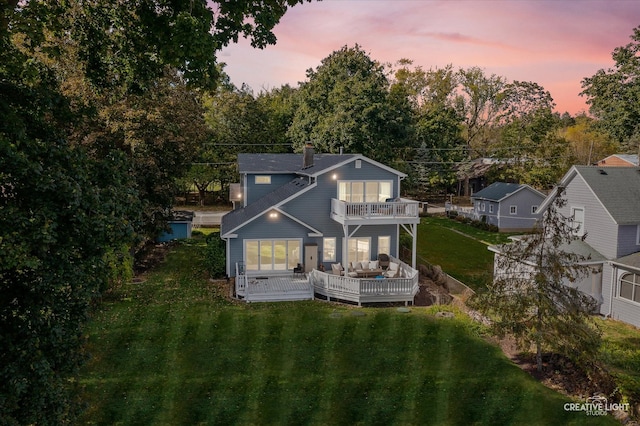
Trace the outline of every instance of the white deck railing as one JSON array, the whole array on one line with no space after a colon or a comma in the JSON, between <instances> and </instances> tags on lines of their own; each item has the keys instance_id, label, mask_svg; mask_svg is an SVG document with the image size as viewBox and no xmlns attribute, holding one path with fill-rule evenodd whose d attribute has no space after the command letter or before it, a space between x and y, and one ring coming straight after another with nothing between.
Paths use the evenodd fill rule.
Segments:
<instances>
[{"instance_id":1,"label":"white deck railing","mask_svg":"<svg viewBox=\"0 0 640 426\"><path fill-rule=\"evenodd\" d=\"M459 215L465 217L475 220L479 220L479 215L473 207L464 207L456 205L446 202L445 205L445 213L451 212L455 212Z\"/></svg>"},{"instance_id":2,"label":"white deck railing","mask_svg":"<svg viewBox=\"0 0 640 426\"><path fill-rule=\"evenodd\" d=\"M315 270L310 273L310 280L316 293L326 296L328 300L332 298L357 302L358 304L376 302L390 302L399 301L407 303L412 302L419 289L418 276L418 271L404 263L392 257L391 260L400 264L400 268L406 276L398 278L358 278L346 276L341 276Z\"/></svg>"},{"instance_id":3,"label":"white deck railing","mask_svg":"<svg viewBox=\"0 0 640 426\"><path fill-rule=\"evenodd\" d=\"M347 218L396 218L400 217L407 218L415 218L419 217L419 203L414 201L382 202L365 202L359 203L342 201L337 199L332 199L332 212L337 216Z\"/></svg>"}]
</instances>

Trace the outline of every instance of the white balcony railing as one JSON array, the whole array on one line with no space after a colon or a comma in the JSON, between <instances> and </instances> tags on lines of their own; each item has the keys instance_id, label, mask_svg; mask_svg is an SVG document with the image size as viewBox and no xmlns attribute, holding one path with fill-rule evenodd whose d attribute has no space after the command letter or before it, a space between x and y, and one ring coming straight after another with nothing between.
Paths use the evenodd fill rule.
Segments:
<instances>
[{"instance_id":1,"label":"white balcony railing","mask_svg":"<svg viewBox=\"0 0 640 426\"><path fill-rule=\"evenodd\" d=\"M337 218L348 219L370 219L403 218L419 218L419 203L415 201L405 200L390 202L347 202L336 199L332 199L332 215Z\"/></svg>"}]
</instances>

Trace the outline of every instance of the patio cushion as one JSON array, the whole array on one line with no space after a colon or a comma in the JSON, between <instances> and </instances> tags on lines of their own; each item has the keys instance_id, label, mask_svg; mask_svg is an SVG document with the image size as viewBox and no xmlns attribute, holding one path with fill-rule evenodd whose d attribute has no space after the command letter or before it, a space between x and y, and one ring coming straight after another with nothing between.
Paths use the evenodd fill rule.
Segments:
<instances>
[{"instance_id":1,"label":"patio cushion","mask_svg":"<svg viewBox=\"0 0 640 426\"><path fill-rule=\"evenodd\" d=\"M362 261L364 262L360 262L360 269L364 270L368 270L369 268L369 262L367 261Z\"/></svg>"},{"instance_id":2,"label":"patio cushion","mask_svg":"<svg viewBox=\"0 0 640 426\"><path fill-rule=\"evenodd\" d=\"M394 262L390 262L388 270L384 273L384 277L391 278L399 276L400 269L399 268L399 264Z\"/></svg>"},{"instance_id":3,"label":"patio cushion","mask_svg":"<svg viewBox=\"0 0 640 426\"><path fill-rule=\"evenodd\" d=\"M374 269L378 269L378 262L377 260L375 261L370 261L369 264L369 269L374 270Z\"/></svg>"},{"instance_id":4,"label":"patio cushion","mask_svg":"<svg viewBox=\"0 0 640 426\"><path fill-rule=\"evenodd\" d=\"M332 264L332 271L334 275L341 275L341 274L343 270L341 263L336 263L338 264Z\"/></svg>"}]
</instances>

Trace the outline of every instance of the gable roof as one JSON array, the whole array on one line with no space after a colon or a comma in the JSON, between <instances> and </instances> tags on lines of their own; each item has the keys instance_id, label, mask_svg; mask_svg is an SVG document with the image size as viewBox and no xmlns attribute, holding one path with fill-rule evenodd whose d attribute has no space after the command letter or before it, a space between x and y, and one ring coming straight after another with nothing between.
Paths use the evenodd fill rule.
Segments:
<instances>
[{"instance_id":1,"label":"gable roof","mask_svg":"<svg viewBox=\"0 0 640 426\"><path fill-rule=\"evenodd\" d=\"M565 187L577 176L581 177L588 186L594 195L615 222L619 225L640 223L640 168L634 167L611 167L589 166L573 166L562 179L559 185ZM557 192L557 187L547 198L540 207L540 211L546 208Z\"/></svg>"},{"instance_id":2,"label":"gable roof","mask_svg":"<svg viewBox=\"0 0 640 426\"><path fill-rule=\"evenodd\" d=\"M629 166L639 166L639 158L637 154L613 154L609 156L599 161L598 160L598 165L603 166L608 166L607 161L608 160L615 160L609 165L614 166L621 166L621 164L615 164L616 159L621 160L624 162L629 163Z\"/></svg>"},{"instance_id":3,"label":"gable roof","mask_svg":"<svg viewBox=\"0 0 640 426\"><path fill-rule=\"evenodd\" d=\"M231 211L223 216L221 220L221 236L231 233L267 211L276 207L292 197L300 193L311 186L307 179L301 178L297 178L280 187L245 207Z\"/></svg>"},{"instance_id":4,"label":"gable roof","mask_svg":"<svg viewBox=\"0 0 640 426\"><path fill-rule=\"evenodd\" d=\"M312 166L303 168L303 154L298 154L240 153L238 157L239 174L271 173L274 174L295 174L314 177L320 175L347 163L357 160L362 160L402 177L406 177L406 174L385 165L360 154L314 154Z\"/></svg>"},{"instance_id":5,"label":"gable roof","mask_svg":"<svg viewBox=\"0 0 640 426\"><path fill-rule=\"evenodd\" d=\"M478 199L483 199L493 201L500 201L510 196L515 193L525 189L527 189L533 192L542 198L546 197L543 194L527 185L501 182L496 182L472 195L471 198Z\"/></svg>"}]
</instances>

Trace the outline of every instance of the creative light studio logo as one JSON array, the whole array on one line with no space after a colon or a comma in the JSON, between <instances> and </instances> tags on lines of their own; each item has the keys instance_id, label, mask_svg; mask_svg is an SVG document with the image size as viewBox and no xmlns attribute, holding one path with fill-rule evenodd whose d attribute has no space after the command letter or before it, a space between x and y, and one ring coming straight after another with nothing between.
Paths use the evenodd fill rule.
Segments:
<instances>
[{"instance_id":1,"label":"creative light studio logo","mask_svg":"<svg viewBox=\"0 0 640 426\"><path fill-rule=\"evenodd\" d=\"M609 403L606 397L599 395L594 395L594 396L587 398L585 403L567 403L563 406L565 411L581 411L590 416L599 416L606 415L610 412L617 411L629 411L629 403Z\"/></svg>"}]
</instances>

